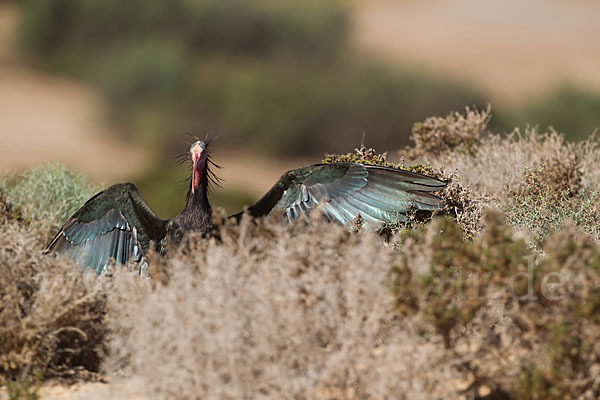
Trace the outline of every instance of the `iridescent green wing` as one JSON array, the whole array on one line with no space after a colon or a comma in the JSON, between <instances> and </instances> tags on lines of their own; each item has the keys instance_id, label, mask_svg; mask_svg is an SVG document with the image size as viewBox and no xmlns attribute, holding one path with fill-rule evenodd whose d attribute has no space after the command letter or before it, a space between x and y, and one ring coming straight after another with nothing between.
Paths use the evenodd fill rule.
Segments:
<instances>
[{"instance_id":1,"label":"iridescent green wing","mask_svg":"<svg viewBox=\"0 0 600 400\"><path fill-rule=\"evenodd\" d=\"M351 163L336 163L311 165L286 172L262 199L248 209L253 216L267 215L277 211L282 213L290 222L302 218L308 221L310 212L314 209L318 209L331 221L335 221L343 225L351 224L359 215L366 224L375 228L387 223L402 221L406 218L406 213L411 209L433 211L439 207L441 199L430 193L441 190L446 186L446 182L424 175L400 169Z\"/></svg>"},{"instance_id":2,"label":"iridescent green wing","mask_svg":"<svg viewBox=\"0 0 600 400\"><path fill-rule=\"evenodd\" d=\"M143 257L149 249L151 241L159 243L166 233L166 225L168 221L161 220L150 209L133 183L121 183L110 187L94 196L69 218L46 247L44 253L58 253L74 260L84 268L91 268L100 274L112 261L116 264L126 264L131 258L140 264L140 269L144 269L148 266Z\"/></svg>"}]
</instances>

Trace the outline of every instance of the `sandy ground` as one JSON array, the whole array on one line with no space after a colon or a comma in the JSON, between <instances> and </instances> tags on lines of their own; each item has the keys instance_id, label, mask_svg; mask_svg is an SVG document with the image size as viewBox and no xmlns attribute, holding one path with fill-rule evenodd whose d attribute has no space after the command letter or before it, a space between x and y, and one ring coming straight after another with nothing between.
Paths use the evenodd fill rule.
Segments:
<instances>
[{"instance_id":1,"label":"sandy ground","mask_svg":"<svg viewBox=\"0 0 600 400\"><path fill-rule=\"evenodd\" d=\"M100 120L100 111L99 99L86 87L70 82L43 75L17 66L2 64L0 68L0 170L24 170L42 162L63 162L93 178L106 180L119 179L139 173L147 166L148 158L141 150L117 141L114 136Z\"/></svg>"},{"instance_id":2,"label":"sandy ground","mask_svg":"<svg viewBox=\"0 0 600 400\"><path fill-rule=\"evenodd\" d=\"M133 382L122 382L111 384L94 382L92 383L78 383L67 386L54 383L48 383L43 385L38 392L42 400L91 400L114 399L141 400L147 399L138 393ZM2 388L0 388L0 400L9 400L6 391Z\"/></svg>"},{"instance_id":3,"label":"sandy ground","mask_svg":"<svg viewBox=\"0 0 600 400\"><path fill-rule=\"evenodd\" d=\"M518 102L550 89L563 81L600 91L600 2L587 0L380 0L360 2L356 16L355 38L363 50L385 57L398 65L415 66L443 75L460 78L483 89L496 102Z\"/></svg>"}]
</instances>

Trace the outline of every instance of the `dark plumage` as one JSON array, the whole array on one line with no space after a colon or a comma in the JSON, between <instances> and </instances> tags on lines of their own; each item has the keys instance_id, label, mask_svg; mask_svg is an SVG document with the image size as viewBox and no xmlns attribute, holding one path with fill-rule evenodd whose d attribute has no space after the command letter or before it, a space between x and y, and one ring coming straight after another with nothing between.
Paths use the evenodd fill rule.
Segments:
<instances>
[{"instance_id":1,"label":"dark plumage","mask_svg":"<svg viewBox=\"0 0 600 400\"><path fill-rule=\"evenodd\" d=\"M250 214L254 216L267 215L279 209L290 222L302 218L308 220L310 211L319 207L328 220L337 222L343 225L351 224L359 214L367 226L379 228L384 224L405 220L407 212L412 208L432 211L438 208L441 199L427 192L440 191L446 186L446 182L414 172L386 167L351 163L335 163L331 164L317 164L288 171L279 180L255 205L249 208Z\"/></svg>"},{"instance_id":2,"label":"dark plumage","mask_svg":"<svg viewBox=\"0 0 600 400\"><path fill-rule=\"evenodd\" d=\"M75 260L85 268L90 267L101 273L113 260L117 264L123 264L132 258L139 263L141 273L148 267L144 257L152 242L161 253L165 252L164 245L167 237L177 242L189 231L197 231L207 235L212 229L212 214L207 194L211 182L218 184L218 180L209 167L212 163L207 154L207 144L199 140L191 146L192 170L186 204L182 212L172 220L162 220L152 212L132 183L123 183L112 186L94 196L65 223L44 251L60 253ZM301 218L309 222L311 210L318 209L329 220L345 225L352 224L359 215L366 227L380 228L385 224L404 220L408 211L412 209L433 211L439 207L441 199L429 193L441 190L446 186L446 182L414 172L386 167L349 163L311 165L286 172L259 201L248 209L249 214L259 218L279 211L284 218L292 222ZM231 216L239 219L242 213Z\"/></svg>"},{"instance_id":3,"label":"dark plumage","mask_svg":"<svg viewBox=\"0 0 600 400\"><path fill-rule=\"evenodd\" d=\"M155 215L144 200L133 183L121 183L112 186L94 196L69 218L44 250L44 254L52 252L60 253L74 260L85 268L93 268L98 274L106 269L114 259L115 264L126 264L131 258L139 263L141 273L147 269L147 262L144 257L153 241L156 249L162 253L166 251L164 244L167 237L176 242L180 241L186 231L196 231L206 234L211 230L211 209L207 196L208 187L211 180L218 184L209 167L211 162L208 156L207 143L198 140L190 147L190 155L192 166L191 184L188 192L185 206L181 213L170 220L162 220Z\"/></svg>"}]
</instances>

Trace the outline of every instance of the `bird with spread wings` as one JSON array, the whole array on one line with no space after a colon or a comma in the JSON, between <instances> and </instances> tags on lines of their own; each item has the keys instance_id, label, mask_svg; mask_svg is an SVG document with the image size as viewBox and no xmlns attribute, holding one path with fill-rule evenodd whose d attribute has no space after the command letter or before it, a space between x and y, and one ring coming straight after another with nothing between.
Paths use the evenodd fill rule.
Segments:
<instances>
[{"instance_id":1,"label":"bird with spread wings","mask_svg":"<svg viewBox=\"0 0 600 400\"><path fill-rule=\"evenodd\" d=\"M74 260L84 268L91 268L100 274L112 264L125 264L132 260L139 264L140 273L148 269L148 264L145 255L152 246L164 254L166 238L181 238L182 233L194 231L209 235L212 229L212 210L207 196L210 184L218 184L218 180L211 167L219 167L210 160L208 149L211 141L197 141L192 144L185 158L191 162L190 184L184 209L175 217L169 220L160 219L149 207L133 183L118 183L96 194L68 219L45 248L43 253L58 253ZM403 221L410 210L434 211L440 207L441 198L431 193L444 189L446 182L429 176L396 168L347 162L310 165L285 172L267 193L255 204L248 208L248 213L255 218L279 213L290 223L300 219L310 222L313 209L329 220L344 225L351 225L359 216L367 228L379 229L386 224ZM242 213L229 217L239 219Z\"/></svg>"}]
</instances>

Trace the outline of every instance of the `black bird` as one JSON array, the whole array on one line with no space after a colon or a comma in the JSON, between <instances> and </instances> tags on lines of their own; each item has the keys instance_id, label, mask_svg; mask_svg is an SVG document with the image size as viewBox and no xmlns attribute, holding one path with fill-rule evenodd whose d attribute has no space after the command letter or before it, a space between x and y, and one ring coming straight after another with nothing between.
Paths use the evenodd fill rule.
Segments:
<instances>
[{"instance_id":1,"label":"black bird","mask_svg":"<svg viewBox=\"0 0 600 400\"><path fill-rule=\"evenodd\" d=\"M177 242L186 232L193 231L208 235L212 229L212 214L207 195L210 182L219 183L210 167L215 165L208 156L208 142L197 141L191 145L189 156L192 162L191 182L185 206L181 213L171 220L164 220L157 217L145 202L134 184L122 183L114 185L95 195L70 217L46 247L43 253L56 252L73 259L84 268L92 268L98 273L104 272L114 259L115 264L126 264L131 258L140 264L140 272L146 272L148 264L144 257L153 242L157 250L164 254L167 236ZM291 222L301 218L309 222L311 210L318 209L329 220L345 225L352 224L359 216L367 227L380 228L385 224L404 220L408 211L412 209L434 211L440 206L441 198L428 193L441 190L446 186L446 182L421 174L394 168L343 162L328 164L317 164L296 169L284 173L271 189L254 205L247 210L252 217L265 216L278 211ZM242 213L231 216L239 219Z\"/></svg>"}]
</instances>

